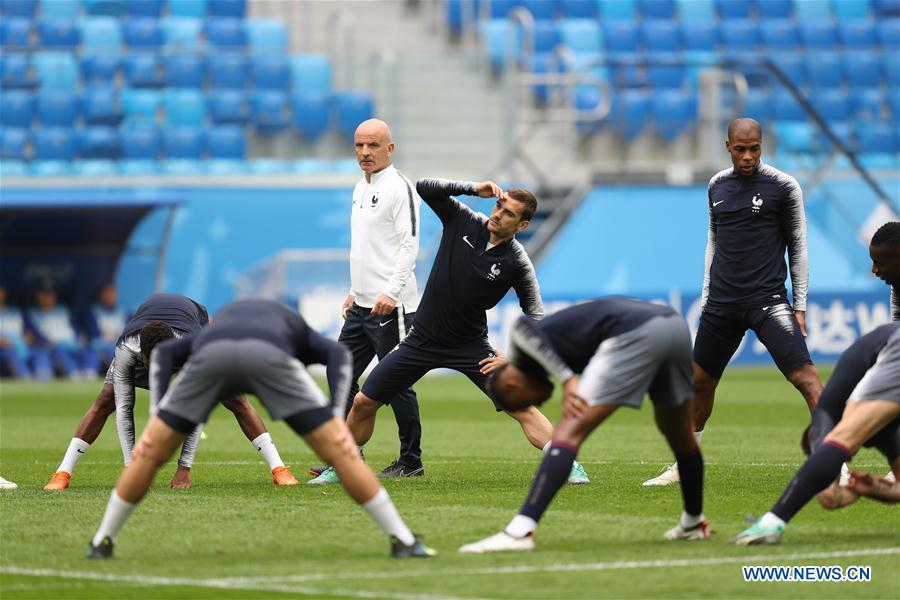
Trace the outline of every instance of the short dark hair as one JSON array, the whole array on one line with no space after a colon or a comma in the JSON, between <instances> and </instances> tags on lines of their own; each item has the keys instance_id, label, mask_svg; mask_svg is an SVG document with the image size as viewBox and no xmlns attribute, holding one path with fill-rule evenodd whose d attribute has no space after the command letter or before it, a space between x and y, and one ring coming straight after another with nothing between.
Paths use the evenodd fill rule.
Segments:
<instances>
[{"instance_id":1,"label":"short dark hair","mask_svg":"<svg viewBox=\"0 0 900 600\"><path fill-rule=\"evenodd\" d=\"M170 325L160 320L154 320L146 324L140 331L140 350L143 357L149 358L154 347L159 343L175 337L174 331Z\"/></svg>"},{"instance_id":2,"label":"short dark hair","mask_svg":"<svg viewBox=\"0 0 900 600\"><path fill-rule=\"evenodd\" d=\"M536 198L530 191L520 188L512 188L507 191L508 196L520 202L524 203L524 207L522 211L521 218L522 221L530 221L536 212L538 207L538 203Z\"/></svg>"},{"instance_id":3,"label":"short dark hair","mask_svg":"<svg viewBox=\"0 0 900 600\"><path fill-rule=\"evenodd\" d=\"M870 245L875 246L879 246L900 247L900 221L886 222L876 231L871 240Z\"/></svg>"},{"instance_id":4,"label":"short dark hair","mask_svg":"<svg viewBox=\"0 0 900 600\"><path fill-rule=\"evenodd\" d=\"M760 124L755 119L744 117L734 119L729 125L728 130L728 141L732 140L738 128L748 127L755 128L759 133L761 139L762 137L762 130Z\"/></svg>"},{"instance_id":5,"label":"short dark hair","mask_svg":"<svg viewBox=\"0 0 900 600\"><path fill-rule=\"evenodd\" d=\"M543 399L537 402L534 402L523 405L515 405L511 403L498 384L500 380L500 376L510 365L510 363L505 363L489 375L486 382L486 389L488 390L489 396L507 412L515 412L525 410L529 407L541 404L551 397L554 386L547 376L539 376L526 372L522 372L527 382Z\"/></svg>"}]
</instances>

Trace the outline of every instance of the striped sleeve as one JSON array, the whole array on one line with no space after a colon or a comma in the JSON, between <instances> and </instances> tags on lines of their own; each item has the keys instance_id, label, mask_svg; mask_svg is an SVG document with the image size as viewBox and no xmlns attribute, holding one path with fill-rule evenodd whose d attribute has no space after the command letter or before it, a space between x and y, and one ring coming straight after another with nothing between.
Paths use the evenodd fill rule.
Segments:
<instances>
[{"instance_id":1,"label":"striped sleeve","mask_svg":"<svg viewBox=\"0 0 900 600\"><path fill-rule=\"evenodd\" d=\"M520 366L528 360L523 360L523 356L535 361L545 370L559 381L564 382L573 377L574 373L571 369L559 355L535 322L527 317L523 316L516 320L512 329L510 343L510 362L515 365Z\"/></svg>"},{"instance_id":2,"label":"striped sleeve","mask_svg":"<svg viewBox=\"0 0 900 600\"><path fill-rule=\"evenodd\" d=\"M441 179L422 179L417 182L416 189L420 197L429 205L439 218L445 224L459 213L472 213L472 210L451 196L456 195L462 195L477 196L477 182L456 181Z\"/></svg>"},{"instance_id":3,"label":"striped sleeve","mask_svg":"<svg viewBox=\"0 0 900 600\"><path fill-rule=\"evenodd\" d=\"M401 174L397 171L398 180L393 188L394 194L392 199L391 212L395 232L400 235L400 242L397 248L392 273L384 293L395 301L399 301L402 291L406 285L414 267L419 248L420 238L418 234L419 208L419 200L412 188L412 184Z\"/></svg>"},{"instance_id":4,"label":"striped sleeve","mask_svg":"<svg viewBox=\"0 0 900 600\"><path fill-rule=\"evenodd\" d=\"M708 205L709 217L708 236L704 261L704 272L703 285L701 297L701 307L705 306L708 299L711 276L711 268L716 248L716 224L712 205L711 194L712 188L719 175L717 175L710 180L708 188Z\"/></svg>"},{"instance_id":5,"label":"striped sleeve","mask_svg":"<svg viewBox=\"0 0 900 600\"><path fill-rule=\"evenodd\" d=\"M129 464L135 441L134 407L135 401L134 378L134 370L139 360L138 355L126 347L125 343L119 343L116 348L113 364L113 384L116 409L116 425L125 464Z\"/></svg>"},{"instance_id":6,"label":"striped sleeve","mask_svg":"<svg viewBox=\"0 0 900 600\"><path fill-rule=\"evenodd\" d=\"M806 222L802 191L798 183L794 178L779 172L779 176L787 193L787 201L783 211L783 228L787 249L792 288L794 310L805 311L807 305L808 283L808 255Z\"/></svg>"},{"instance_id":7,"label":"striped sleeve","mask_svg":"<svg viewBox=\"0 0 900 600\"><path fill-rule=\"evenodd\" d=\"M531 261L521 244L516 240L511 240L513 251L520 266L519 275L513 285L519 300L523 313L531 319L536 321L543 319L545 313L542 301L540 289L535 270Z\"/></svg>"},{"instance_id":8,"label":"striped sleeve","mask_svg":"<svg viewBox=\"0 0 900 600\"><path fill-rule=\"evenodd\" d=\"M892 286L891 291L891 315L892 321L900 321L900 293L897 288Z\"/></svg>"}]
</instances>

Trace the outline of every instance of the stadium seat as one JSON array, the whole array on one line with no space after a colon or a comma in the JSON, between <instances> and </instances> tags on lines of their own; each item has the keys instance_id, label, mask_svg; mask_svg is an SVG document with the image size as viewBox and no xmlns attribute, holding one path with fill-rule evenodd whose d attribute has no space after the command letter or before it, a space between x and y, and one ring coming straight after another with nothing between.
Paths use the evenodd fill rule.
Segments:
<instances>
[{"instance_id":1,"label":"stadium seat","mask_svg":"<svg viewBox=\"0 0 900 600\"><path fill-rule=\"evenodd\" d=\"M50 160L71 161L76 156L76 148L73 130L66 128L41 128L33 129L32 138L35 159Z\"/></svg>"},{"instance_id":2,"label":"stadium seat","mask_svg":"<svg viewBox=\"0 0 900 600\"><path fill-rule=\"evenodd\" d=\"M900 89L900 57L898 53L882 52L881 56L882 60L882 70L888 83L889 88L896 92L898 87Z\"/></svg>"},{"instance_id":3,"label":"stadium seat","mask_svg":"<svg viewBox=\"0 0 900 600\"><path fill-rule=\"evenodd\" d=\"M123 120L125 113L122 103L119 99L115 88L109 87L93 87L85 90L81 97L81 110L84 121L89 125L107 125L111 126L118 125Z\"/></svg>"},{"instance_id":4,"label":"stadium seat","mask_svg":"<svg viewBox=\"0 0 900 600\"><path fill-rule=\"evenodd\" d=\"M884 105L885 95L880 89L874 88L858 88L850 87L848 94L852 112L855 119L868 120L877 120L882 118Z\"/></svg>"},{"instance_id":5,"label":"stadium seat","mask_svg":"<svg viewBox=\"0 0 900 600\"><path fill-rule=\"evenodd\" d=\"M794 4L794 0L757 0L756 7L760 20L767 21L773 19L789 19L792 15ZM764 30L766 25L762 25Z\"/></svg>"},{"instance_id":6,"label":"stadium seat","mask_svg":"<svg viewBox=\"0 0 900 600\"><path fill-rule=\"evenodd\" d=\"M72 168L70 159L64 160L32 160L28 165L30 175L39 177L54 176L62 176L72 174Z\"/></svg>"},{"instance_id":7,"label":"stadium seat","mask_svg":"<svg viewBox=\"0 0 900 600\"><path fill-rule=\"evenodd\" d=\"M334 97L337 129L346 139L352 140L356 128L359 123L374 116L374 110L372 98L365 92L338 92Z\"/></svg>"},{"instance_id":8,"label":"stadium seat","mask_svg":"<svg viewBox=\"0 0 900 600\"><path fill-rule=\"evenodd\" d=\"M857 146L860 152L871 153L887 153L891 154L900 152L900 140L898 140L898 131L895 122L885 120L881 121L864 121L856 124L856 130Z\"/></svg>"},{"instance_id":9,"label":"stadium seat","mask_svg":"<svg viewBox=\"0 0 900 600\"><path fill-rule=\"evenodd\" d=\"M158 164L156 160L137 159L123 159L116 162L117 172L124 175L153 175L159 172Z\"/></svg>"},{"instance_id":10,"label":"stadium seat","mask_svg":"<svg viewBox=\"0 0 900 600\"><path fill-rule=\"evenodd\" d=\"M275 55L262 55L260 56L254 56L251 61L251 70L253 85L258 89L269 89L286 90L289 86L289 77L287 61L284 57Z\"/></svg>"},{"instance_id":11,"label":"stadium seat","mask_svg":"<svg viewBox=\"0 0 900 600\"><path fill-rule=\"evenodd\" d=\"M31 68L30 60L28 54L8 54L4 55L0 54L0 82L4 89L25 88L31 88L36 86L38 81Z\"/></svg>"},{"instance_id":12,"label":"stadium seat","mask_svg":"<svg viewBox=\"0 0 900 600\"><path fill-rule=\"evenodd\" d=\"M561 39L558 27L554 22L546 21L539 21L535 23L533 34L533 51L538 54L541 53L551 52L561 43Z\"/></svg>"},{"instance_id":13,"label":"stadium seat","mask_svg":"<svg viewBox=\"0 0 900 600\"><path fill-rule=\"evenodd\" d=\"M26 152L28 141L28 129L18 129L5 126L0 129L0 158L4 159L23 160L27 158Z\"/></svg>"},{"instance_id":14,"label":"stadium seat","mask_svg":"<svg viewBox=\"0 0 900 600\"><path fill-rule=\"evenodd\" d=\"M637 21L637 15L636 4L634 0L598 0L600 17L604 23L620 20L629 21Z\"/></svg>"},{"instance_id":15,"label":"stadium seat","mask_svg":"<svg viewBox=\"0 0 900 600\"><path fill-rule=\"evenodd\" d=\"M636 54L640 49L639 31L636 24L628 21L615 21L606 23L603 30L603 38L605 46L607 52L631 55Z\"/></svg>"},{"instance_id":16,"label":"stadium seat","mask_svg":"<svg viewBox=\"0 0 900 600\"><path fill-rule=\"evenodd\" d=\"M597 19L598 3L594 0L558 0L558 4L561 14L565 18L586 18Z\"/></svg>"},{"instance_id":17,"label":"stadium seat","mask_svg":"<svg viewBox=\"0 0 900 600\"><path fill-rule=\"evenodd\" d=\"M23 17L32 18L35 16L37 7L37 0L2 0L0 3L0 9L4 18L15 17Z\"/></svg>"},{"instance_id":18,"label":"stadium seat","mask_svg":"<svg viewBox=\"0 0 900 600\"><path fill-rule=\"evenodd\" d=\"M829 130L843 145L848 150L855 151L856 147L854 137L854 129L849 122L827 122L827 126ZM814 136L815 151L818 153L827 154L837 151L835 144L824 130L815 127ZM843 161L843 155L838 159Z\"/></svg>"},{"instance_id":19,"label":"stadium seat","mask_svg":"<svg viewBox=\"0 0 900 600\"><path fill-rule=\"evenodd\" d=\"M656 88L681 88L685 79L685 71L676 54L668 56L664 55L658 55L654 56L646 68L648 84Z\"/></svg>"},{"instance_id":20,"label":"stadium seat","mask_svg":"<svg viewBox=\"0 0 900 600\"><path fill-rule=\"evenodd\" d=\"M167 160L158 162L159 172L170 175L195 175L205 173L205 162L197 159L182 159L174 158Z\"/></svg>"},{"instance_id":21,"label":"stadium seat","mask_svg":"<svg viewBox=\"0 0 900 600\"><path fill-rule=\"evenodd\" d=\"M713 21L704 21L700 20L696 21L683 22L681 36L685 50L695 52L714 53L718 44L719 38L718 26Z\"/></svg>"},{"instance_id":22,"label":"stadium seat","mask_svg":"<svg viewBox=\"0 0 900 600\"><path fill-rule=\"evenodd\" d=\"M207 143L210 157L218 159L241 159L245 158L246 150L245 130L241 127L235 126L219 126L209 130L207 138Z\"/></svg>"},{"instance_id":23,"label":"stadium seat","mask_svg":"<svg viewBox=\"0 0 900 600\"><path fill-rule=\"evenodd\" d=\"M81 26L81 39L83 53L101 53L118 52L122 45L122 36L119 21L111 17L90 17L83 20Z\"/></svg>"},{"instance_id":24,"label":"stadium seat","mask_svg":"<svg viewBox=\"0 0 900 600\"><path fill-rule=\"evenodd\" d=\"M22 160L16 160L4 159L0 161L0 177L20 177L28 175L28 165Z\"/></svg>"},{"instance_id":25,"label":"stadium seat","mask_svg":"<svg viewBox=\"0 0 900 600\"><path fill-rule=\"evenodd\" d=\"M310 158L306 159L299 159L291 162L291 172L297 174L310 174L328 172L332 172L332 162L324 159L315 159ZM358 162L356 165L357 170L359 169Z\"/></svg>"},{"instance_id":26,"label":"stadium seat","mask_svg":"<svg viewBox=\"0 0 900 600\"><path fill-rule=\"evenodd\" d=\"M126 7L126 12L133 17L160 17L166 0L127 0Z\"/></svg>"},{"instance_id":27,"label":"stadium seat","mask_svg":"<svg viewBox=\"0 0 900 600\"><path fill-rule=\"evenodd\" d=\"M674 0L638 0L637 3L638 10L644 20L666 20L670 21L674 19L676 15L676 6Z\"/></svg>"},{"instance_id":28,"label":"stadium seat","mask_svg":"<svg viewBox=\"0 0 900 600\"><path fill-rule=\"evenodd\" d=\"M123 15L127 8L125 0L82 0L84 7L85 14L91 16L96 16L119 17Z\"/></svg>"},{"instance_id":29,"label":"stadium seat","mask_svg":"<svg viewBox=\"0 0 900 600\"><path fill-rule=\"evenodd\" d=\"M602 35L600 27L595 20L587 19L565 19L560 23L558 28L560 43L567 45L574 53L598 53L602 52Z\"/></svg>"},{"instance_id":30,"label":"stadium seat","mask_svg":"<svg viewBox=\"0 0 900 600\"><path fill-rule=\"evenodd\" d=\"M871 4L873 12L876 18L893 16L895 17L900 16L900 0L871 0Z\"/></svg>"},{"instance_id":31,"label":"stadium seat","mask_svg":"<svg viewBox=\"0 0 900 600\"><path fill-rule=\"evenodd\" d=\"M315 54L307 54L305 55L295 55L290 58L290 65L292 88L294 92L320 92L327 93L331 91L332 68L326 56Z\"/></svg>"},{"instance_id":32,"label":"stadium seat","mask_svg":"<svg viewBox=\"0 0 900 600\"><path fill-rule=\"evenodd\" d=\"M645 90L637 89L625 89L617 91L614 96L610 115L613 126L617 133L627 141L637 138L643 131L649 120L650 113L648 96Z\"/></svg>"},{"instance_id":33,"label":"stadium seat","mask_svg":"<svg viewBox=\"0 0 900 600\"><path fill-rule=\"evenodd\" d=\"M509 14L516 6L516 0L491 0L487 7L488 8L487 19L503 19L507 18Z\"/></svg>"},{"instance_id":34,"label":"stadium seat","mask_svg":"<svg viewBox=\"0 0 900 600\"><path fill-rule=\"evenodd\" d=\"M802 107L793 95L787 89L777 89L772 92L771 96L774 118L778 121L790 122L791 121L804 122L808 119L806 111Z\"/></svg>"},{"instance_id":35,"label":"stadium seat","mask_svg":"<svg viewBox=\"0 0 900 600\"><path fill-rule=\"evenodd\" d=\"M587 85L580 85L575 88L574 99L574 108L579 114L578 118L575 123L576 127L576 131L580 136L585 137L592 135L601 130L605 120L597 120L595 111L603 98L602 93L598 87Z\"/></svg>"},{"instance_id":36,"label":"stadium seat","mask_svg":"<svg viewBox=\"0 0 900 600\"><path fill-rule=\"evenodd\" d=\"M716 9L713 0L677 0L678 9L678 13L683 23L692 22L709 22L715 20L716 16Z\"/></svg>"},{"instance_id":37,"label":"stadium seat","mask_svg":"<svg viewBox=\"0 0 900 600\"><path fill-rule=\"evenodd\" d=\"M802 53L782 53L768 56L774 66L780 70L788 79L793 85L801 87L806 86L809 80L809 75L806 68L806 63Z\"/></svg>"},{"instance_id":38,"label":"stadium seat","mask_svg":"<svg viewBox=\"0 0 900 600\"><path fill-rule=\"evenodd\" d=\"M160 91L147 89L126 89L122 91L121 100L125 116L125 121L130 124L140 124L146 126L151 126L155 124L157 120L159 111L162 105L162 94Z\"/></svg>"},{"instance_id":39,"label":"stadium seat","mask_svg":"<svg viewBox=\"0 0 900 600\"><path fill-rule=\"evenodd\" d=\"M872 22L856 20L854 21L846 21L838 23L838 37L846 50L855 50L861 48L875 48L878 44L878 40L876 34L876 30Z\"/></svg>"},{"instance_id":40,"label":"stadium seat","mask_svg":"<svg viewBox=\"0 0 900 600\"><path fill-rule=\"evenodd\" d=\"M35 113L35 105L34 98L30 92L19 90L4 90L0 96L0 123L5 127L21 128L26 129L30 127Z\"/></svg>"},{"instance_id":41,"label":"stadium seat","mask_svg":"<svg viewBox=\"0 0 900 600\"><path fill-rule=\"evenodd\" d=\"M287 47L287 33L284 25L281 21L273 19L247 19L246 24L246 35L250 52L254 54L284 54Z\"/></svg>"},{"instance_id":42,"label":"stadium seat","mask_svg":"<svg viewBox=\"0 0 900 600\"><path fill-rule=\"evenodd\" d=\"M609 68L609 80L617 87L625 88L628 87L634 88L648 85L644 71L639 68L636 64L628 64L627 60Z\"/></svg>"},{"instance_id":43,"label":"stadium seat","mask_svg":"<svg viewBox=\"0 0 900 600\"><path fill-rule=\"evenodd\" d=\"M270 90L256 90L252 95L251 105L252 109L252 123L261 134L273 134L278 133L286 129L290 122L290 114L287 95L284 91Z\"/></svg>"},{"instance_id":44,"label":"stadium seat","mask_svg":"<svg viewBox=\"0 0 900 600\"><path fill-rule=\"evenodd\" d=\"M246 39L244 27L244 21L234 18L211 18L206 23L206 36L208 43L217 48L243 49L246 44Z\"/></svg>"},{"instance_id":45,"label":"stadium seat","mask_svg":"<svg viewBox=\"0 0 900 600\"><path fill-rule=\"evenodd\" d=\"M69 92L44 92L37 95L37 112L41 126L64 127L74 127L78 114L78 104L74 96Z\"/></svg>"},{"instance_id":46,"label":"stadium seat","mask_svg":"<svg viewBox=\"0 0 900 600\"><path fill-rule=\"evenodd\" d=\"M751 87L748 91L739 114L755 119L761 123L766 122L772 117L772 110L769 92L767 90L756 87Z\"/></svg>"},{"instance_id":47,"label":"stadium seat","mask_svg":"<svg viewBox=\"0 0 900 600\"><path fill-rule=\"evenodd\" d=\"M246 172L247 166L245 160L223 159L212 159L206 162L206 173L221 175L231 175L240 174Z\"/></svg>"},{"instance_id":48,"label":"stadium seat","mask_svg":"<svg viewBox=\"0 0 900 600\"><path fill-rule=\"evenodd\" d=\"M641 27L641 32L644 46L648 52L655 53L671 53L678 52L681 48L680 29L676 22L665 20L652 20L650 21L644 21Z\"/></svg>"},{"instance_id":49,"label":"stadium seat","mask_svg":"<svg viewBox=\"0 0 900 600\"><path fill-rule=\"evenodd\" d=\"M824 21L830 21L831 17L831 8L829 0L795 0L794 7L794 16L798 23L802 24L811 22Z\"/></svg>"},{"instance_id":50,"label":"stadium seat","mask_svg":"<svg viewBox=\"0 0 900 600\"><path fill-rule=\"evenodd\" d=\"M204 139L203 132L200 128L194 127L175 127L166 129L163 133L164 144L167 157L171 159L191 159L198 160L202 158L204 153Z\"/></svg>"},{"instance_id":51,"label":"stadium seat","mask_svg":"<svg viewBox=\"0 0 900 600\"><path fill-rule=\"evenodd\" d=\"M672 90L659 90L652 93L651 108L656 132L664 139L671 142L678 138L686 131L693 127L697 120L698 103L696 92L692 91Z\"/></svg>"},{"instance_id":52,"label":"stadium seat","mask_svg":"<svg viewBox=\"0 0 900 600\"><path fill-rule=\"evenodd\" d=\"M821 52L807 53L805 59L807 71L809 75L809 81L812 86L821 88L826 87L830 88L843 86L845 78L841 58L839 54L835 52L819 51Z\"/></svg>"},{"instance_id":53,"label":"stadium seat","mask_svg":"<svg viewBox=\"0 0 900 600\"><path fill-rule=\"evenodd\" d=\"M479 33L491 63L495 69L502 70L510 58L521 61L521 55L523 32L510 21L506 19L491 19L480 24Z\"/></svg>"},{"instance_id":54,"label":"stadium seat","mask_svg":"<svg viewBox=\"0 0 900 600\"><path fill-rule=\"evenodd\" d=\"M842 53L843 69L846 74L848 83L851 88L874 88L879 86L882 80L881 63L877 53L870 51L855 51Z\"/></svg>"},{"instance_id":55,"label":"stadium seat","mask_svg":"<svg viewBox=\"0 0 900 600\"><path fill-rule=\"evenodd\" d=\"M852 112L852 108L847 94L844 90L831 89L818 91L811 99L813 106L826 121L831 122L845 122L850 120Z\"/></svg>"},{"instance_id":56,"label":"stadium seat","mask_svg":"<svg viewBox=\"0 0 900 600\"><path fill-rule=\"evenodd\" d=\"M518 3L520 7L528 10L534 19L538 21L552 20L555 16L556 7L554 2L549 2L545 0L519 0Z\"/></svg>"},{"instance_id":57,"label":"stadium seat","mask_svg":"<svg viewBox=\"0 0 900 600\"><path fill-rule=\"evenodd\" d=\"M760 29L760 35L763 46L768 51L784 52L785 51L794 51L798 49L800 45L799 31L795 22L788 19L779 19L765 22Z\"/></svg>"},{"instance_id":58,"label":"stadium seat","mask_svg":"<svg viewBox=\"0 0 900 600\"><path fill-rule=\"evenodd\" d=\"M159 24L158 18L138 17L124 20L123 26L125 43L132 49L155 49L161 47L164 42L163 31Z\"/></svg>"},{"instance_id":59,"label":"stadium seat","mask_svg":"<svg viewBox=\"0 0 900 600\"><path fill-rule=\"evenodd\" d=\"M804 122L785 122L777 121L774 125L774 127L779 155L782 151L800 153L811 153L816 150L814 126L810 123Z\"/></svg>"},{"instance_id":60,"label":"stadium seat","mask_svg":"<svg viewBox=\"0 0 900 600\"><path fill-rule=\"evenodd\" d=\"M314 141L321 137L330 127L330 103L329 96L322 92L302 92L292 95L292 103L293 125L300 135L310 141Z\"/></svg>"},{"instance_id":61,"label":"stadium seat","mask_svg":"<svg viewBox=\"0 0 900 600\"><path fill-rule=\"evenodd\" d=\"M161 56L155 53L132 53L125 57L123 63L123 68L125 80L129 86L136 87L161 87L165 85L165 74L163 62Z\"/></svg>"},{"instance_id":62,"label":"stadium seat","mask_svg":"<svg viewBox=\"0 0 900 600\"><path fill-rule=\"evenodd\" d=\"M895 51L900 45L900 19L894 18L889 19L884 19L879 21L876 26L877 36L883 50L887 52Z\"/></svg>"},{"instance_id":63,"label":"stadium seat","mask_svg":"<svg viewBox=\"0 0 900 600\"><path fill-rule=\"evenodd\" d=\"M159 130L153 127L124 127L120 129L120 139L123 158L137 160L157 160L161 152L161 139Z\"/></svg>"},{"instance_id":64,"label":"stadium seat","mask_svg":"<svg viewBox=\"0 0 900 600\"><path fill-rule=\"evenodd\" d=\"M887 103L892 117L896 120L900 120L900 90L893 88L887 95Z\"/></svg>"},{"instance_id":65,"label":"stadium seat","mask_svg":"<svg viewBox=\"0 0 900 600\"><path fill-rule=\"evenodd\" d=\"M166 89L163 93L163 103L165 111L165 119L167 124L176 126L203 127L206 115L205 99L201 91L189 89Z\"/></svg>"},{"instance_id":66,"label":"stadium seat","mask_svg":"<svg viewBox=\"0 0 900 600\"><path fill-rule=\"evenodd\" d=\"M870 18L870 6L868 0L831 0L831 8L836 20L840 21L851 20L861 20Z\"/></svg>"},{"instance_id":67,"label":"stadium seat","mask_svg":"<svg viewBox=\"0 0 900 600\"><path fill-rule=\"evenodd\" d=\"M751 18L751 3L746 1L724 0L715 0L716 11L720 19L724 22L734 19L739 20L743 20Z\"/></svg>"},{"instance_id":68,"label":"stadium seat","mask_svg":"<svg viewBox=\"0 0 900 600\"><path fill-rule=\"evenodd\" d=\"M119 70L121 61L120 57L114 54L96 54L86 56L81 59L81 71L83 83L87 85L98 83L109 85L115 81L117 74Z\"/></svg>"},{"instance_id":69,"label":"stadium seat","mask_svg":"<svg viewBox=\"0 0 900 600\"><path fill-rule=\"evenodd\" d=\"M111 127L85 127L77 130L78 140L78 153L81 159L118 159L121 153L121 148L119 143L118 130Z\"/></svg>"},{"instance_id":70,"label":"stadium seat","mask_svg":"<svg viewBox=\"0 0 900 600\"><path fill-rule=\"evenodd\" d=\"M214 88L227 88L242 89L247 85L248 75L248 69L247 60L244 56L237 54L214 54L209 57L209 77L210 85Z\"/></svg>"},{"instance_id":71,"label":"stadium seat","mask_svg":"<svg viewBox=\"0 0 900 600\"><path fill-rule=\"evenodd\" d=\"M76 175L88 177L102 177L116 175L118 172L117 161L108 159L84 159L73 164L73 170Z\"/></svg>"},{"instance_id":72,"label":"stadium seat","mask_svg":"<svg viewBox=\"0 0 900 600\"><path fill-rule=\"evenodd\" d=\"M204 56L200 54L180 53L165 56L165 82L167 87L188 88L203 88L205 77Z\"/></svg>"},{"instance_id":73,"label":"stadium seat","mask_svg":"<svg viewBox=\"0 0 900 600\"><path fill-rule=\"evenodd\" d=\"M444 14L451 33L455 36L462 34L464 14L463 1L467 1L467 7L472 7L472 3L468 3L468 0L445 0L444 5L445 10ZM475 18L473 14L471 18Z\"/></svg>"},{"instance_id":74,"label":"stadium seat","mask_svg":"<svg viewBox=\"0 0 900 600\"><path fill-rule=\"evenodd\" d=\"M208 97L209 110L212 121L219 124L238 124L243 125L247 124L251 116L251 107L244 90L239 90L218 89L211 92Z\"/></svg>"},{"instance_id":75,"label":"stadium seat","mask_svg":"<svg viewBox=\"0 0 900 600\"><path fill-rule=\"evenodd\" d=\"M31 47L35 45L33 26L32 20L21 18L6 18L4 14L4 18L0 20L0 39L4 48L15 48L22 49Z\"/></svg>"},{"instance_id":76,"label":"stadium seat","mask_svg":"<svg viewBox=\"0 0 900 600\"><path fill-rule=\"evenodd\" d=\"M751 51L755 50L759 44L759 32L756 23L748 19L735 19L724 20L720 27L721 40L723 47L726 51L738 52ZM735 2L732 4L745 4Z\"/></svg>"},{"instance_id":77,"label":"stadium seat","mask_svg":"<svg viewBox=\"0 0 900 600\"><path fill-rule=\"evenodd\" d=\"M202 20L198 19L182 17L166 17L161 21L166 48L170 51L183 49L198 50L201 45Z\"/></svg>"},{"instance_id":78,"label":"stadium seat","mask_svg":"<svg viewBox=\"0 0 900 600\"><path fill-rule=\"evenodd\" d=\"M818 20L808 21L809 22L800 21L799 28L801 40L808 49L813 49L832 50L837 46L838 42L837 34L835 25L829 21Z\"/></svg>"},{"instance_id":79,"label":"stadium seat","mask_svg":"<svg viewBox=\"0 0 900 600\"><path fill-rule=\"evenodd\" d=\"M49 51L36 52L32 57L32 65L37 75L38 82L43 90L51 90L70 91L76 89L78 82L78 66L73 55L67 52Z\"/></svg>"},{"instance_id":80,"label":"stadium seat","mask_svg":"<svg viewBox=\"0 0 900 600\"><path fill-rule=\"evenodd\" d=\"M207 0L168 0L169 14L173 16L180 17L204 18L207 13Z\"/></svg>"},{"instance_id":81,"label":"stadium seat","mask_svg":"<svg viewBox=\"0 0 900 600\"><path fill-rule=\"evenodd\" d=\"M245 164L249 173L260 175L271 175L284 173L288 173L292 170L289 162L277 159L253 159L255 160L246 161Z\"/></svg>"},{"instance_id":82,"label":"stadium seat","mask_svg":"<svg viewBox=\"0 0 900 600\"><path fill-rule=\"evenodd\" d=\"M38 29L42 47L54 49L73 49L77 47L80 41L80 33L73 20L69 18L45 18L40 21L38 25Z\"/></svg>"},{"instance_id":83,"label":"stadium seat","mask_svg":"<svg viewBox=\"0 0 900 600\"><path fill-rule=\"evenodd\" d=\"M208 12L211 17L228 17L244 19L246 15L246 0L210 0L208 7Z\"/></svg>"}]
</instances>

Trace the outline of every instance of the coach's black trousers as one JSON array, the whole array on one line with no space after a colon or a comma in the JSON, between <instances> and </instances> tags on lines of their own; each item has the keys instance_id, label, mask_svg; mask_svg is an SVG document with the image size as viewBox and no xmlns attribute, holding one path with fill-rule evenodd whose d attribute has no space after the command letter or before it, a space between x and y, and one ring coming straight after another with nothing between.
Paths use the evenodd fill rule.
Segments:
<instances>
[{"instance_id":1,"label":"coach's black trousers","mask_svg":"<svg viewBox=\"0 0 900 600\"><path fill-rule=\"evenodd\" d=\"M353 357L353 375L347 405L348 412L359 389L358 380L375 355L380 359L391 351L399 342L399 327L398 310L394 309L389 315L376 316L371 314L371 309L358 306L354 303L349 310L338 341L344 344L351 350ZM413 389L409 388L389 401L397 423L400 442L400 461L407 466L416 467L421 465L421 426L417 398ZM411 327L415 313L408 313L403 316L405 332Z\"/></svg>"}]
</instances>

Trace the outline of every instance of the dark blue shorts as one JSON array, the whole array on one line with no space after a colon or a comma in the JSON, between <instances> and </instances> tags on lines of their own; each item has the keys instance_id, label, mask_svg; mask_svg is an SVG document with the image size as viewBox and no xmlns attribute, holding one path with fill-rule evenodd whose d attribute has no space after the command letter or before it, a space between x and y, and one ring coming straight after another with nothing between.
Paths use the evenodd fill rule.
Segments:
<instances>
[{"instance_id":1,"label":"dark blue shorts","mask_svg":"<svg viewBox=\"0 0 900 600\"><path fill-rule=\"evenodd\" d=\"M496 352L490 345L486 337L460 346L446 346L425 337L413 329L403 341L380 361L368 377L362 387L362 393L374 400L386 405L398 394L410 387L428 372L434 369L445 368L455 370L465 375L491 399L497 411L503 410L491 397L486 386L487 377L481 373L479 362L485 358L496 356Z\"/></svg>"}]
</instances>

